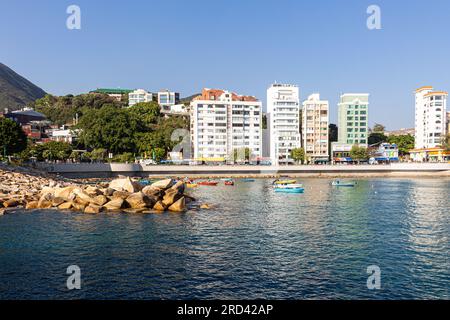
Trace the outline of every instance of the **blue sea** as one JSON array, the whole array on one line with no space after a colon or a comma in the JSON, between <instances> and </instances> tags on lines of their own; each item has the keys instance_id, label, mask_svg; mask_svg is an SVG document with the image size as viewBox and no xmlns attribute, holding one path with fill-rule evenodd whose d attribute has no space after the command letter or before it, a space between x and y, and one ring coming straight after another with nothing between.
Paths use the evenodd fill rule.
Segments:
<instances>
[{"instance_id":1,"label":"blue sea","mask_svg":"<svg viewBox=\"0 0 450 320\"><path fill-rule=\"evenodd\" d=\"M306 188L304 194L274 193L270 180L261 179L254 182L236 181L236 186L202 186L188 191L203 203L213 205L210 210L193 210L183 214L111 214L89 215L49 210L25 212L20 210L0 217L0 299L450 299L450 179L423 179L361 179L355 188L335 188L328 179L300 179ZM80 268L81 289L72 291L67 288L67 268L74 265ZM368 266L377 266L379 270L379 289L368 289Z\"/></svg>"}]
</instances>

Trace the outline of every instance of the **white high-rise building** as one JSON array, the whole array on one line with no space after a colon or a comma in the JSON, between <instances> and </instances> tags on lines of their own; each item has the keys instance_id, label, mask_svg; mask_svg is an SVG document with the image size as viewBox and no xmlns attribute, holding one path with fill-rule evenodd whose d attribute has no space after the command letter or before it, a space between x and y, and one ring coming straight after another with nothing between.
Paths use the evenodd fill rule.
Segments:
<instances>
[{"instance_id":1,"label":"white high-rise building","mask_svg":"<svg viewBox=\"0 0 450 320\"><path fill-rule=\"evenodd\" d=\"M234 160L245 160L245 154L239 154L247 147L250 151L250 160L254 160L262 157L262 103L254 97L250 96L240 96L228 91L212 89L203 89L202 94L193 99L191 103L191 140L193 147L194 158L197 162L202 161L223 161L234 162ZM235 150L238 157L235 159Z\"/></svg>"},{"instance_id":2,"label":"white high-rise building","mask_svg":"<svg viewBox=\"0 0 450 320\"><path fill-rule=\"evenodd\" d=\"M300 113L299 90L298 86L289 84L272 84L267 91L267 105L268 121L270 133L270 157L273 165L293 163L294 161L291 157L291 150L297 148L301 148L300 125Z\"/></svg>"},{"instance_id":3,"label":"white high-rise building","mask_svg":"<svg viewBox=\"0 0 450 320\"><path fill-rule=\"evenodd\" d=\"M132 106L138 103L147 102L151 102L153 99L153 94L143 89L138 89L133 91L128 94L129 102L129 106Z\"/></svg>"},{"instance_id":4,"label":"white high-rise building","mask_svg":"<svg viewBox=\"0 0 450 320\"><path fill-rule=\"evenodd\" d=\"M338 107L338 141L340 144L357 145L367 147L368 145L368 140L369 130L368 123L369 101L369 94L365 93L347 93L341 95Z\"/></svg>"},{"instance_id":5,"label":"white high-rise building","mask_svg":"<svg viewBox=\"0 0 450 320\"><path fill-rule=\"evenodd\" d=\"M434 91L432 86L425 86L415 90L415 149L425 149L437 147L441 145L442 138L446 135L446 115L447 99L448 93L441 91Z\"/></svg>"},{"instance_id":6,"label":"white high-rise building","mask_svg":"<svg viewBox=\"0 0 450 320\"><path fill-rule=\"evenodd\" d=\"M325 100L321 100L319 94L312 94L303 102L302 117L302 137L306 160L313 163L318 162L327 162L329 157L329 132L328 128L329 124L329 102Z\"/></svg>"}]
</instances>

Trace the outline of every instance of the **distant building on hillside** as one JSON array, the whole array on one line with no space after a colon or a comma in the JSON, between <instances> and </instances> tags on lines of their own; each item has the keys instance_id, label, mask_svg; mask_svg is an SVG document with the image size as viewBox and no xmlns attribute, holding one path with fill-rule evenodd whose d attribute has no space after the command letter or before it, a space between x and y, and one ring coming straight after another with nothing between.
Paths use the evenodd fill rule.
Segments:
<instances>
[{"instance_id":1,"label":"distant building on hillside","mask_svg":"<svg viewBox=\"0 0 450 320\"><path fill-rule=\"evenodd\" d=\"M132 106L138 103L149 102L153 101L153 94L143 89L138 89L133 91L128 94L129 106Z\"/></svg>"},{"instance_id":2,"label":"distant building on hillside","mask_svg":"<svg viewBox=\"0 0 450 320\"><path fill-rule=\"evenodd\" d=\"M167 90L162 90L157 93L157 98L158 104L163 108L161 109L167 108L167 110L170 110L170 107L179 104L180 98L180 96L178 92L174 92Z\"/></svg>"},{"instance_id":3,"label":"distant building on hillside","mask_svg":"<svg viewBox=\"0 0 450 320\"><path fill-rule=\"evenodd\" d=\"M24 109L16 111L9 112L4 114L4 118L8 118L13 120L21 125L25 125L29 124L34 121L43 121L47 120L46 116L30 108L24 108Z\"/></svg>"},{"instance_id":4,"label":"distant building on hillside","mask_svg":"<svg viewBox=\"0 0 450 320\"><path fill-rule=\"evenodd\" d=\"M128 89L123 89L117 88L119 89L101 88L97 88L99 89L94 90L89 93L93 93L106 94L111 97L112 97L118 101L121 101L123 95L127 95L134 90Z\"/></svg>"},{"instance_id":5,"label":"distant building on hillside","mask_svg":"<svg viewBox=\"0 0 450 320\"><path fill-rule=\"evenodd\" d=\"M415 134L415 129L413 128L402 128L398 130L386 131L385 130L384 134L389 137L390 136L394 136L409 135L414 136Z\"/></svg>"}]
</instances>

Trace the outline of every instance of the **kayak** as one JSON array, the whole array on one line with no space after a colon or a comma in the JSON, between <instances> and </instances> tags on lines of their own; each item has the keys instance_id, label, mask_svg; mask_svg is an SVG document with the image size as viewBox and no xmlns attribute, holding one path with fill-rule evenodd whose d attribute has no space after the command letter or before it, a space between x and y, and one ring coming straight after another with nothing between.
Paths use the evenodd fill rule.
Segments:
<instances>
[{"instance_id":1,"label":"kayak","mask_svg":"<svg viewBox=\"0 0 450 320\"><path fill-rule=\"evenodd\" d=\"M217 186L218 182L214 181L202 181L197 183L198 185L207 186Z\"/></svg>"},{"instance_id":2,"label":"kayak","mask_svg":"<svg viewBox=\"0 0 450 320\"><path fill-rule=\"evenodd\" d=\"M242 179L243 182L255 182L255 179L247 178Z\"/></svg>"},{"instance_id":3,"label":"kayak","mask_svg":"<svg viewBox=\"0 0 450 320\"><path fill-rule=\"evenodd\" d=\"M186 186L188 188L194 188L198 187L198 184L192 183L187 183Z\"/></svg>"}]
</instances>

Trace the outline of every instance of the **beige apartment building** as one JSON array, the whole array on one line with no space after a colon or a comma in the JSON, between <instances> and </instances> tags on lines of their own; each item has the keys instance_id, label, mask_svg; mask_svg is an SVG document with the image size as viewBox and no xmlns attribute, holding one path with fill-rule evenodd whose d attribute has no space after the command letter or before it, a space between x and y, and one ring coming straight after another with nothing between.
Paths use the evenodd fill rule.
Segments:
<instances>
[{"instance_id":1,"label":"beige apartment building","mask_svg":"<svg viewBox=\"0 0 450 320\"><path fill-rule=\"evenodd\" d=\"M302 115L302 137L306 160L310 163L327 162L329 161L329 132L328 128L329 124L329 102L325 100L321 100L319 94L312 94L303 102Z\"/></svg>"}]
</instances>

